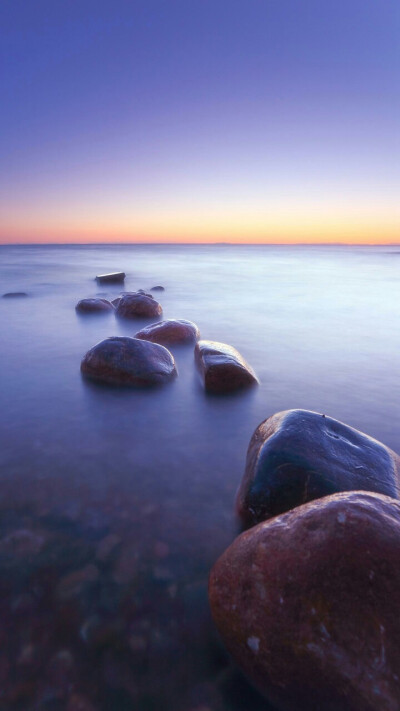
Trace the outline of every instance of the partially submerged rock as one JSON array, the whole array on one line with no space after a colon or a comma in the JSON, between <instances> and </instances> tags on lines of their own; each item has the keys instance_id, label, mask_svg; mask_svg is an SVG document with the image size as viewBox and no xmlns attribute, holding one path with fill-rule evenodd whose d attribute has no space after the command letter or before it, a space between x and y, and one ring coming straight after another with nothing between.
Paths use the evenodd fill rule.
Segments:
<instances>
[{"instance_id":1,"label":"partially submerged rock","mask_svg":"<svg viewBox=\"0 0 400 711\"><path fill-rule=\"evenodd\" d=\"M150 341L161 344L186 344L195 343L200 336L199 328L193 322L186 320L174 320L170 319L152 324L142 329L136 333L135 337L141 339Z\"/></svg>"},{"instance_id":2,"label":"partially submerged rock","mask_svg":"<svg viewBox=\"0 0 400 711\"><path fill-rule=\"evenodd\" d=\"M161 292L166 290L165 289L164 287L160 285L156 285L149 290L153 291L157 291Z\"/></svg>"},{"instance_id":3,"label":"partially submerged rock","mask_svg":"<svg viewBox=\"0 0 400 711\"><path fill-rule=\"evenodd\" d=\"M84 313L102 313L112 311L114 310L112 303L106 299L102 298L86 298L79 301L75 307L77 312Z\"/></svg>"},{"instance_id":4,"label":"partially submerged rock","mask_svg":"<svg viewBox=\"0 0 400 711\"><path fill-rule=\"evenodd\" d=\"M205 389L210 392L219 393L225 393L253 385L259 383L253 370L240 354L234 347L218 342L202 340L197 343L195 349L195 358L197 366L204 379Z\"/></svg>"},{"instance_id":5,"label":"partially submerged rock","mask_svg":"<svg viewBox=\"0 0 400 711\"><path fill-rule=\"evenodd\" d=\"M134 338L124 337L111 337L102 341L89 350L83 359L81 365L81 371L87 377L94 380L114 385L133 386L139 387L163 384L173 379L177 374L174 360L172 354L163 346Z\"/></svg>"},{"instance_id":6,"label":"partially submerged rock","mask_svg":"<svg viewBox=\"0 0 400 711\"><path fill-rule=\"evenodd\" d=\"M25 292L7 292L2 295L2 298L21 298L26 297L29 295Z\"/></svg>"},{"instance_id":7,"label":"partially submerged rock","mask_svg":"<svg viewBox=\"0 0 400 711\"><path fill-rule=\"evenodd\" d=\"M128 318L146 318L157 317L162 314L162 307L153 297L143 292L136 292L123 294L116 308L116 314L121 317Z\"/></svg>"},{"instance_id":8,"label":"partially submerged rock","mask_svg":"<svg viewBox=\"0 0 400 711\"><path fill-rule=\"evenodd\" d=\"M100 283L123 283L125 279L126 275L124 272L114 272L116 273L112 273L104 274L96 276L96 280Z\"/></svg>"},{"instance_id":9,"label":"partially submerged rock","mask_svg":"<svg viewBox=\"0 0 400 711\"><path fill-rule=\"evenodd\" d=\"M330 417L305 410L288 410L274 415L261 423L255 431L249 444L245 473L237 495L237 511L245 526L249 526L317 498L343 491L358 490L372 491L397 498L399 493L400 459L398 455L380 442Z\"/></svg>"},{"instance_id":10,"label":"partially submerged rock","mask_svg":"<svg viewBox=\"0 0 400 711\"><path fill-rule=\"evenodd\" d=\"M388 497L365 492L350 492L314 501L254 527L237 538L216 563L210 574L209 595L213 617L227 648L247 675L276 707L284 711L400 711L400 617L397 610L400 598L400 503Z\"/></svg>"}]
</instances>

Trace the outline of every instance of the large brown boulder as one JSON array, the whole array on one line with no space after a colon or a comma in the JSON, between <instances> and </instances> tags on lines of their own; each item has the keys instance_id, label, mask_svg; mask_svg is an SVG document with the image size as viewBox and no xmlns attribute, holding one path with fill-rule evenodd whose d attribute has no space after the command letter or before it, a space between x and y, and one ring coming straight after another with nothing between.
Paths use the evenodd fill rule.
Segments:
<instances>
[{"instance_id":1,"label":"large brown boulder","mask_svg":"<svg viewBox=\"0 0 400 711\"><path fill-rule=\"evenodd\" d=\"M79 301L75 307L77 312L82 313L102 313L112 311L114 311L114 308L111 302L103 298L86 298Z\"/></svg>"},{"instance_id":2,"label":"large brown boulder","mask_svg":"<svg viewBox=\"0 0 400 711\"><path fill-rule=\"evenodd\" d=\"M146 340L165 345L174 344L186 344L195 343L200 336L199 328L193 322L186 320L174 320L170 319L153 324L142 329L135 334L135 338Z\"/></svg>"},{"instance_id":3,"label":"large brown boulder","mask_svg":"<svg viewBox=\"0 0 400 711\"><path fill-rule=\"evenodd\" d=\"M250 526L314 499L338 492L354 490L372 491L397 498L399 493L400 457L383 444L365 434L334 419L318 413L302 410L288 410L271 416L256 428L249 445L245 473L238 491L236 503L237 511L245 526Z\"/></svg>"},{"instance_id":4,"label":"large brown boulder","mask_svg":"<svg viewBox=\"0 0 400 711\"><path fill-rule=\"evenodd\" d=\"M198 368L204 380L205 389L209 392L218 393L224 393L233 391L256 384L258 381L254 371L235 348L229 345L212 341L202 340L197 343L195 349L195 360Z\"/></svg>"},{"instance_id":5,"label":"large brown boulder","mask_svg":"<svg viewBox=\"0 0 400 711\"><path fill-rule=\"evenodd\" d=\"M388 497L364 492L353 492L331 496L312 502L256 526L239 536L218 560L210 574L209 595L213 617L229 651L248 676L277 708L283 711L400 711L400 699L400 503Z\"/></svg>"},{"instance_id":6,"label":"large brown boulder","mask_svg":"<svg viewBox=\"0 0 400 711\"><path fill-rule=\"evenodd\" d=\"M132 293L127 293L122 295L116 307L116 314L121 317L128 318L146 318L157 317L162 314L162 307L153 297L143 292L134 292Z\"/></svg>"},{"instance_id":7,"label":"large brown boulder","mask_svg":"<svg viewBox=\"0 0 400 711\"><path fill-rule=\"evenodd\" d=\"M97 344L85 354L81 364L81 372L87 377L94 380L114 385L135 386L146 386L163 384L174 378L177 374L174 360L172 355L164 346L128 337L110 337Z\"/></svg>"}]
</instances>

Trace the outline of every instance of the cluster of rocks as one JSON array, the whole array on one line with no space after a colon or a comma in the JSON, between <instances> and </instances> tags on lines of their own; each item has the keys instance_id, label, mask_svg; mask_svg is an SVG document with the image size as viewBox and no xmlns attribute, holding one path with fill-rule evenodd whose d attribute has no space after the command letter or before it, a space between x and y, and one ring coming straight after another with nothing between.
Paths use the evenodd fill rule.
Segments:
<instances>
[{"instance_id":1,"label":"cluster of rocks","mask_svg":"<svg viewBox=\"0 0 400 711\"><path fill-rule=\"evenodd\" d=\"M138 331L134 337L110 337L97 344L86 353L81 364L81 373L90 379L114 385L131 386L139 387L164 384L175 378L177 373L174 357L165 346L178 345L195 345L195 361L204 383L205 390L212 393L227 393L257 384L258 380L253 370L236 349L226 344L203 340L199 342L200 332L196 324L187 320L168 319L154 323ZM141 289L135 292L125 292L112 301L101 298L88 298L80 300L75 309L81 314L114 312L116 316L125 319L160 318L163 312L161 304L149 293ZM125 273L96 276L96 280L109 281L119 281ZM157 291L165 290L160 285L152 288Z\"/></svg>"},{"instance_id":2,"label":"cluster of rocks","mask_svg":"<svg viewBox=\"0 0 400 711\"><path fill-rule=\"evenodd\" d=\"M400 514L399 491L400 457L386 446L366 435L325 415L301 410L291 410L271 416L257 428L249 445L245 474L237 495L236 507L246 531L240 534L214 565L209 578L209 599L214 621L228 649L245 673L276 708L285 711L400 711L400 620L397 609L400 598Z\"/></svg>"}]
</instances>

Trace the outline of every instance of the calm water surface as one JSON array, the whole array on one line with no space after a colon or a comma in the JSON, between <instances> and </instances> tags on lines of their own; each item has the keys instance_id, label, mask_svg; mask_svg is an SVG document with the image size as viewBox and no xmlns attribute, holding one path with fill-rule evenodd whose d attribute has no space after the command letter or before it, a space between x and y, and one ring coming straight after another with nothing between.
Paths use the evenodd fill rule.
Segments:
<instances>
[{"instance_id":1,"label":"calm water surface","mask_svg":"<svg viewBox=\"0 0 400 711\"><path fill-rule=\"evenodd\" d=\"M235 669L221 646L209 617L205 584L210 567L237 532L232 502L243 471L247 444L256 425L274 412L297 407L319 411L346 422L400 451L400 248L193 246L170 246L114 246L0 247L0 292L27 291L28 299L0 299L2 397L1 411L0 629L0 711L34 710L77 711L256 711L268 708ZM261 387L235 396L207 397L194 368L192 347L172 348L180 375L174 383L157 391L111 390L82 381L79 368L84 353L97 342L110 335L134 335L144 322L120 322L113 314L79 317L73 308L79 299L100 293L110 299L119 294L121 286L96 286L96 273L125 270L127 291L162 284L166 292L158 294L166 318L188 318L198 324L203 337L235 345L257 372Z\"/></svg>"}]
</instances>

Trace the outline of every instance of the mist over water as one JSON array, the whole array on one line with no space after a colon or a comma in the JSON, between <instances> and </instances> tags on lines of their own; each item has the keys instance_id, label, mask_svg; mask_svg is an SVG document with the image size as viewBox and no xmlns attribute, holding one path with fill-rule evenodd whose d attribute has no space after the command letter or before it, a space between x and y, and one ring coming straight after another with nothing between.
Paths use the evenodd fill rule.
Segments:
<instances>
[{"instance_id":1,"label":"mist over water","mask_svg":"<svg viewBox=\"0 0 400 711\"><path fill-rule=\"evenodd\" d=\"M0 248L0 292L26 291L28 299L0 299L1 343L1 417L2 536L13 528L45 526L55 535L69 526L94 548L108 535L116 534L135 560L135 573L109 573L116 588L108 613L137 629L147 620L139 636L146 638L146 666L136 668L136 692L127 691L126 684L107 681L96 709L135 709L134 698L142 709L190 710L201 705L224 710L266 709L265 703L243 682L220 677L230 667L210 622L206 602L206 579L211 566L237 532L233 508L235 492L243 472L248 442L255 427L270 414L290 408L305 408L331 415L400 451L400 247L245 246L116 246L5 246ZM112 300L121 292L121 285L96 285L95 274L123 270L127 274L123 290L148 289L161 283L166 292L153 294L162 304L165 318L191 319L199 326L202 337L234 345L258 373L260 387L231 396L206 396L194 367L193 347L171 347L180 377L161 389L137 390L108 388L86 382L80 375L80 361L87 350L100 340L113 335L133 336L147 321L119 321L114 314L78 316L75 311L77 300L99 294ZM131 585L135 576L135 611L123 618L119 586ZM82 620L104 609L94 593L82 613ZM9 598L21 593L26 580L19 577L7 591ZM66 572L90 562L90 551L85 558L65 562ZM166 658L173 653L177 663L172 674Z\"/></svg>"}]
</instances>

